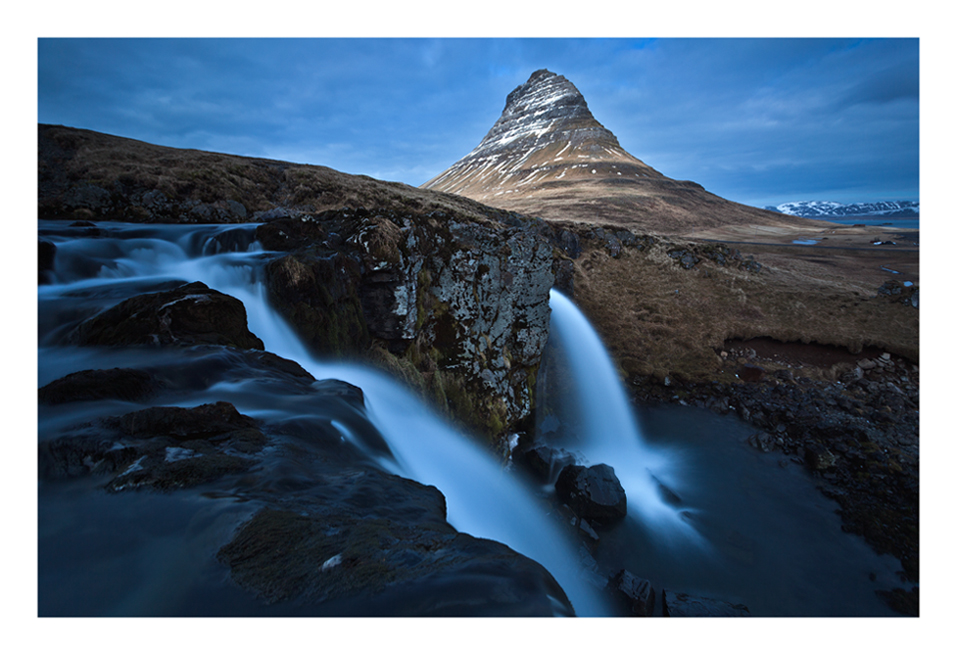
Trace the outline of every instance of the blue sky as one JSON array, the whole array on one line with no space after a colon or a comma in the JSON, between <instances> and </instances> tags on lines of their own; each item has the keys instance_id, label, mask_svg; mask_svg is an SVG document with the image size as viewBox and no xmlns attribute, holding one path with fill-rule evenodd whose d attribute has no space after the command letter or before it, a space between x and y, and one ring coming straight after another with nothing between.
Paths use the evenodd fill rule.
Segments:
<instances>
[{"instance_id":1,"label":"blue sky","mask_svg":"<svg viewBox=\"0 0 957 655\"><path fill-rule=\"evenodd\" d=\"M540 67L564 75L580 89L597 120L615 133L624 149L671 178L693 180L727 199L759 206L797 200L865 201L887 199L919 200L919 39L596 39L507 38L133 39L38 39L37 112L39 122L81 127L159 144L324 165L349 173L420 185L474 148L502 112L507 94Z\"/></svg>"}]
</instances>

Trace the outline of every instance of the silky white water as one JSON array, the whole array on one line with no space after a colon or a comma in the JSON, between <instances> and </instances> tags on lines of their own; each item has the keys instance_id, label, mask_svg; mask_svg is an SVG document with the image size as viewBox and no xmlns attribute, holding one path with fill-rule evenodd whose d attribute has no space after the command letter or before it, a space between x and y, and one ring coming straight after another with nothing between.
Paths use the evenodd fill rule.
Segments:
<instances>
[{"instance_id":1,"label":"silky white water","mask_svg":"<svg viewBox=\"0 0 957 655\"><path fill-rule=\"evenodd\" d=\"M645 411L637 422L614 367L593 328L568 299L553 293L549 356L571 370L567 397L539 397L539 406L560 407L569 418L567 434L545 434L589 464L606 463L614 468L628 494L628 518L604 530L594 556L605 573L625 568L651 581L656 590L673 589L746 604L756 616L892 616L873 591L900 586L894 557L876 555L861 538L843 532L834 502L822 497L806 474L784 456L755 452L745 441L753 429L734 418L676 406ZM40 222L41 237L57 244L56 270L38 290L39 343L38 380L40 386L77 370L128 367L202 368L191 349L80 348L58 345L62 331L92 313L134 296L198 281L244 302L250 328L272 352L299 363L319 379L338 378L363 389L368 415L387 443L387 450L370 437L365 417L335 414L334 428L387 471L437 487L446 496L450 523L463 532L500 541L544 565L559 582L582 617L611 614L565 533L532 491L474 441L454 430L407 390L379 372L360 365L316 361L285 322L269 307L259 275L263 262L276 255L261 251L253 240L254 226L157 226L102 224L95 238L57 222ZM269 610L240 594L217 593L220 572L202 567L256 506L225 496L214 499L187 494L92 494L95 483L82 480L64 487L41 487L39 543L41 615L206 615L259 615ZM218 380L216 384L197 383L195 395L171 401L189 406L223 399L243 412L266 421L296 421L318 426L329 416L303 392L287 393L258 379ZM39 438L52 438L79 422L127 413L143 406L117 399L41 407ZM550 374L546 365L539 373L539 384ZM678 496L663 497L664 487Z\"/></svg>"},{"instance_id":2,"label":"silky white water","mask_svg":"<svg viewBox=\"0 0 957 655\"><path fill-rule=\"evenodd\" d=\"M547 509L524 483L509 472L475 441L457 431L401 385L380 372L359 364L323 362L313 357L285 321L268 305L260 278L258 261L266 255L253 247L251 251L201 255L218 249L198 242L183 226L140 228L124 226L119 229L136 235L135 239L75 239L58 241L58 284L41 286L39 298L53 302L59 296L101 285L115 285L121 280L132 285L174 280L197 281L240 300L246 308L249 329L264 342L265 350L297 362L318 379L339 379L362 389L370 418L385 439L395 459L377 458L388 471L438 488L446 498L449 523L461 532L498 541L542 564L562 586L579 616L601 616L610 613L600 592L585 580L577 555L565 531L547 516ZM77 274L70 260L103 261L93 278ZM268 412L261 407L245 406L241 400L233 402L239 411L263 418ZM43 375L50 379L71 371L51 369ZM108 307L123 298L115 298L101 304ZM345 428L343 437L352 438Z\"/></svg>"},{"instance_id":3,"label":"silky white water","mask_svg":"<svg viewBox=\"0 0 957 655\"><path fill-rule=\"evenodd\" d=\"M689 482L681 477L680 461L673 453L650 447L645 442L614 365L598 334L571 300L556 290L551 290L550 301L552 312L549 337L558 348L558 354L568 368L571 391L561 402L564 411L576 426L574 435L563 444L580 453L589 464L607 464L613 467L626 493L629 516L652 528L659 537L676 545L705 546L695 529L682 517L691 509L677 507L665 501L660 484L675 492Z\"/></svg>"}]
</instances>

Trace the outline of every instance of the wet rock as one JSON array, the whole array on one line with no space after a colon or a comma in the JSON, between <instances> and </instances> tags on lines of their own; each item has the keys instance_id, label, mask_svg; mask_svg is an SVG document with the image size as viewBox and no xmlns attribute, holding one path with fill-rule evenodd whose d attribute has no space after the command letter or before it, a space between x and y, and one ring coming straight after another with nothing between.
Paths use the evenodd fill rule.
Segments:
<instances>
[{"instance_id":1,"label":"wet rock","mask_svg":"<svg viewBox=\"0 0 957 655\"><path fill-rule=\"evenodd\" d=\"M113 493L144 488L166 490L196 486L220 479L226 475L244 472L252 466L253 461L247 458L221 452L203 452L204 449L198 449L168 446L161 449L149 447L156 444L147 444L137 450L138 458L106 484L105 489Z\"/></svg>"},{"instance_id":2,"label":"wet rock","mask_svg":"<svg viewBox=\"0 0 957 655\"><path fill-rule=\"evenodd\" d=\"M300 335L313 351L320 355L345 355L362 351L369 346L371 339L359 290L361 282L361 267L357 262L339 253L318 257L295 252L267 264L265 271L271 303L282 316L295 326ZM378 314L381 324L391 314L382 312Z\"/></svg>"},{"instance_id":3,"label":"wet rock","mask_svg":"<svg viewBox=\"0 0 957 655\"><path fill-rule=\"evenodd\" d=\"M71 437L39 442L38 448L38 476L40 480L54 480L81 477L89 475L107 475L126 469L136 461L140 454L135 448L125 447L109 438L93 438Z\"/></svg>"},{"instance_id":4,"label":"wet rock","mask_svg":"<svg viewBox=\"0 0 957 655\"><path fill-rule=\"evenodd\" d=\"M230 403L220 402L191 408L169 407L152 407L117 417L109 417L77 430L78 434L40 442L38 449L38 467L40 479L46 480L79 477L89 475L112 475L104 488L116 492L140 488L169 489L199 485L250 468L255 461L247 456L261 451L267 440L254 420L239 413Z\"/></svg>"},{"instance_id":5,"label":"wet rock","mask_svg":"<svg viewBox=\"0 0 957 655\"><path fill-rule=\"evenodd\" d=\"M86 370L73 373L52 382L39 389L38 397L39 403L56 404L71 402L110 399L133 401L144 399L163 387L162 381L145 371L134 369L115 368L104 370Z\"/></svg>"},{"instance_id":6,"label":"wet rock","mask_svg":"<svg viewBox=\"0 0 957 655\"><path fill-rule=\"evenodd\" d=\"M587 467L576 465L567 465L559 474L555 487L559 499L568 504L579 517L600 525L607 525L623 519L627 513L627 501L625 493L612 467L605 464L600 464Z\"/></svg>"},{"instance_id":7,"label":"wet rock","mask_svg":"<svg viewBox=\"0 0 957 655\"><path fill-rule=\"evenodd\" d=\"M823 471L835 465L836 457L827 448L818 443L810 442L805 445L805 462L807 466L813 470Z\"/></svg>"},{"instance_id":8,"label":"wet rock","mask_svg":"<svg viewBox=\"0 0 957 655\"><path fill-rule=\"evenodd\" d=\"M564 450L540 444L531 447L523 452L523 460L528 470L538 479L542 481L548 481L554 479L557 473L569 465L575 463L575 457L571 454Z\"/></svg>"},{"instance_id":9,"label":"wet rock","mask_svg":"<svg viewBox=\"0 0 957 655\"><path fill-rule=\"evenodd\" d=\"M581 244L578 235L571 231L562 229L558 232L557 239L559 247L567 256L574 260L581 256L582 250Z\"/></svg>"},{"instance_id":10,"label":"wet rock","mask_svg":"<svg viewBox=\"0 0 957 655\"><path fill-rule=\"evenodd\" d=\"M613 592L613 596L625 615L639 617L648 617L653 615L655 603L655 591L648 580L636 576L628 570L622 569L609 581L609 586Z\"/></svg>"},{"instance_id":11,"label":"wet rock","mask_svg":"<svg viewBox=\"0 0 957 655\"><path fill-rule=\"evenodd\" d=\"M765 432L760 432L751 435L748 439L748 443L752 446L764 452L770 452L775 449L776 443L775 438L771 435Z\"/></svg>"},{"instance_id":12,"label":"wet rock","mask_svg":"<svg viewBox=\"0 0 957 655\"><path fill-rule=\"evenodd\" d=\"M104 345L112 346L131 345L157 346L162 345L190 346L200 344L214 344L263 350L262 341L248 330L245 309L239 300L211 289L201 282L195 282L171 290L132 297L80 323L66 338L70 343L87 346Z\"/></svg>"},{"instance_id":13,"label":"wet rock","mask_svg":"<svg viewBox=\"0 0 957 655\"><path fill-rule=\"evenodd\" d=\"M39 284L46 284L51 282L56 250L55 244L49 241L42 239L38 239L38 270Z\"/></svg>"},{"instance_id":14,"label":"wet rock","mask_svg":"<svg viewBox=\"0 0 957 655\"><path fill-rule=\"evenodd\" d=\"M374 470L351 470L325 477L316 503L305 506L264 508L238 529L230 542L221 548L217 557L228 566L233 580L268 603L293 602L307 614L310 607L325 606L321 613L370 616L544 616L573 614L572 608L560 586L542 566L499 543L456 532L445 520L445 499L437 489Z\"/></svg>"},{"instance_id":15,"label":"wet rock","mask_svg":"<svg viewBox=\"0 0 957 655\"><path fill-rule=\"evenodd\" d=\"M741 617L750 616L750 611L745 605L664 589L662 593L662 600L663 616L668 617Z\"/></svg>"},{"instance_id":16,"label":"wet rock","mask_svg":"<svg viewBox=\"0 0 957 655\"><path fill-rule=\"evenodd\" d=\"M221 401L190 408L176 407L151 407L121 416L105 420L105 424L133 437L144 437L165 436L180 441L218 437L242 430L257 429L255 420L238 412L231 403Z\"/></svg>"},{"instance_id":17,"label":"wet rock","mask_svg":"<svg viewBox=\"0 0 957 655\"><path fill-rule=\"evenodd\" d=\"M574 264L569 260L556 260L553 267L555 278L555 288L570 298L574 298Z\"/></svg>"}]
</instances>

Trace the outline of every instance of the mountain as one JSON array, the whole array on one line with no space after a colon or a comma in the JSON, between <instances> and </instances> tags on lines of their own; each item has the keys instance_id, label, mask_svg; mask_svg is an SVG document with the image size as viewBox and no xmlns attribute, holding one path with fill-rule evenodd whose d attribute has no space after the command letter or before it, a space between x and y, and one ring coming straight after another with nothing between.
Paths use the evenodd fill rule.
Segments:
<instances>
[{"instance_id":1,"label":"mountain","mask_svg":"<svg viewBox=\"0 0 957 655\"><path fill-rule=\"evenodd\" d=\"M920 201L885 201L845 204L828 201L800 201L786 203L775 206L768 206L766 209L788 215L812 218L840 218L860 216L881 216L897 218L918 218L920 211Z\"/></svg>"},{"instance_id":2,"label":"mountain","mask_svg":"<svg viewBox=\"0 0 957 655\"><path fill-rule=\"evenodd\" d=\"M543 69L537 71L508 95L503 113L475 149L421 187L465 196L489 205L549 219L567 219L592 222L607 222L665 233L684 233L731 224L795 225L777 213L734 203L710 193L697 183L671 179L624 150L613 133L595 119L578 89L564 77Z\"/></svg>"}]
</instances>

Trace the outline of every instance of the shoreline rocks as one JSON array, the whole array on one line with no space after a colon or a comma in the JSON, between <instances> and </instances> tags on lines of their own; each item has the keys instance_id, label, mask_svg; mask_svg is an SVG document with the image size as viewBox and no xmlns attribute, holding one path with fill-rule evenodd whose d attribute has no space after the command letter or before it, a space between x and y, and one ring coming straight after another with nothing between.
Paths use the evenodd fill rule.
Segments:
<instances>
[{"instance_id":1,"label":"shoreline rocks","mask_svg":"<svg viewBox=\"0 0 957 655\"><path fill-rule=\"evenodd\" d=\"M873 358L863 358L836 379L825 370L812 367L779 369L754 382L718 383L692 383L673 380L667 388L652 378L629 380L636 401L643 404L674 403L737 416L757 429L748 442L763 452L780 451L815 477L822 492L839 503L843 529L860 535L879 553L888 553L900 559L905 580L919 581L919 374L917 366L887 353Z\"/></svg>"}]
</instances>

